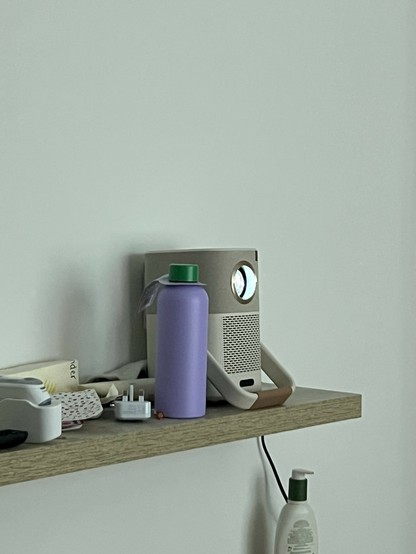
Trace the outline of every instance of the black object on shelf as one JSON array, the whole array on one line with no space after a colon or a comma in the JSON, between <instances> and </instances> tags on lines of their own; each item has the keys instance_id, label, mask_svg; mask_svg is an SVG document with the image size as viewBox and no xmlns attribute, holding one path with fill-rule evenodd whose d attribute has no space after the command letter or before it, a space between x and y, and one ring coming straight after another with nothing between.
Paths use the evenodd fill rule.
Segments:
<instances>
[{"instance_id":1,"label":"black object on shelf","mask_svg":"<svg viewBox=\"0 0 416 554\"><path fill-rule=\"evenodd\" d=\"M5 449L15 447L21 444L26 441L28 434L26 431L6 429L4 430L0 430L0 449Z\"/></svg>"}]
</instances>

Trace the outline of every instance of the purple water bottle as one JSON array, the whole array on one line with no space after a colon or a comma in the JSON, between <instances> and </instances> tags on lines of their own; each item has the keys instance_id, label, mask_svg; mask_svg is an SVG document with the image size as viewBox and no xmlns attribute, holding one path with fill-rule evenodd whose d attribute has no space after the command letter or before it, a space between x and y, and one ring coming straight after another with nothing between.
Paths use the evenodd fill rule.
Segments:
<instances>
[{"instance_id":1,"label":"purple water bottle","mask_svg":"<svg viewBox=\"0 0 416 554\"><path fill-rule=\"evenodd\" d=\"M170 418L193 418L205 416L206 411L207 354L208 338L208 295L199 281L199 266L195 264L171 264L169 270L169 283L160 290L157 299L156 367L155 382L155 410Z\"/></svg>"}]
</instances>

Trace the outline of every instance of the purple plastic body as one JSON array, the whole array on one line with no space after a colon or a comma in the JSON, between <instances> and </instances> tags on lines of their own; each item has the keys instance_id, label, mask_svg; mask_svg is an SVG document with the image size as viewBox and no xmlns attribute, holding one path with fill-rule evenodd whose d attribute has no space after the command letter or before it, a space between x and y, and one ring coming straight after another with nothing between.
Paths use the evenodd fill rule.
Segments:
<instances>
[{"instance_id":1,"label":"purple plastic body","mask_svg":"<svg viewBox=\"0 0 416 554\"><path fill-rule=\"evenodd\" d=\"M202 285L167 285L159 293L157 299L156 371L155 378L155 410L171 418L193 418L205 416L206 410L207 358L208 336L208 296Z\"/></svg>"}]
</instances>

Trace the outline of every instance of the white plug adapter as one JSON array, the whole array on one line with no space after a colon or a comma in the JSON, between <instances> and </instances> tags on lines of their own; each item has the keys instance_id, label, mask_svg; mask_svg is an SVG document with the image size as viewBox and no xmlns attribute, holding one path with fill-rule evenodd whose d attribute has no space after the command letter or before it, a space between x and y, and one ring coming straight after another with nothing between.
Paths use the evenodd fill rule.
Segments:
<instances>
[{"instance_id":1,"label":"white plug adapter","mask_svg":"<svg viewBox=\"0 0 416 554\"><path fill-rule=\"evenodd\" d=\"M132 421L147 419L151 417L151 401L144 401L144 392L141 388L139 392L138 400L134 400L134 386L130 384L129 393L130 394L124 393L121 401L115 401L115 416L117 420Z\"/></svg>"}]
</instances>

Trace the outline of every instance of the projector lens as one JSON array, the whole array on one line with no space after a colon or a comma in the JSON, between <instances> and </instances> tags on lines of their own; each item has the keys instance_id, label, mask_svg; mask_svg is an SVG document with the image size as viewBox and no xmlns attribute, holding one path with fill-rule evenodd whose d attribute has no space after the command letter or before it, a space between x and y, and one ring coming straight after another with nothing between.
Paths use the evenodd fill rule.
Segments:
<instances>
[{"instance_id":1,"label":"projector lens","mask_svg":"<svg viewBox=\"0 0 416 554\"><path fill-rule=\"evenodd\" d=\"M242 303L247 303L251 300L255 293L257 285L257 277L252 267L246 262L238 264L233 271L231 279L231 285L234 296Z\"/></svg>"}]
</instances>

